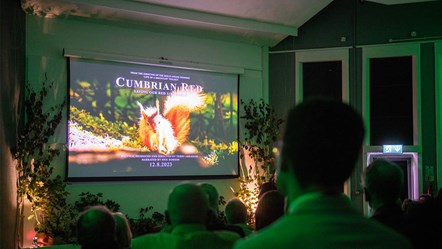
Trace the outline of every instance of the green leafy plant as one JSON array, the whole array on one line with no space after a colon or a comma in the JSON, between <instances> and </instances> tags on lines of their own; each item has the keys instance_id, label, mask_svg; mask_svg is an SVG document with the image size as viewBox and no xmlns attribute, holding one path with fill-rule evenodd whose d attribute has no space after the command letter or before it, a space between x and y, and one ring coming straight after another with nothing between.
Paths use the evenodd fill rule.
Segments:
<instances>
[{"instance_id":1,"label":"green leafy plant","mask_svg":"<svg viewBox=\"0 0 442 249\"><path fill-rule=\"evenodd\" d=\"M86 210L90 207L100 205L107 207L112 212L120 212L120 204L113 200L109 199L105 199L103 193L97 193L83 192L78 195L78 199L72 204L68 204L67 202L57 203L52 203L44 213L45 220L38 225L36 225L36 231L39 232L51 235L57 239L56 243L62 244L67 243L72 243L76 241L75 233L76 223L80 213ZM152 212L153 208L152 206L148 206L148 207L140 209L138 218L132 218L126 215L127 218L130 223L132 232L134 237L148 233L152 233L160 231L164 223L165 219L164 215L155 211L150 216L148 212Z\"/></svg>"},{"instance_id":2,"label":"green leafy plant","mask_svg":"<svg viewBox=\"0 0 442 249\"><path fill-rule=\"evenodd\" d=\"M34 90L26 83L24 104L25 112L25 122L18 135L17 144L10 150L16 162L17 182L17 224L21 224L24 217L24 208L25 200L29 201L32 213L27 219L35 219L35 231L53 238L56 244L71 243L76 241L75 234L76 221L79 214L90 206L103 205L113 212L119 211L121 205L110 199L104 200L102 193L93 194L88 192L80 194L78 200L71 204L67 200L69 193L66 188L67 184L60 175L55 175L53 161L60 153L62 148L49 144L49 140L54 134L56 129L61 122L63 109L66 103L65 99L60 103L51 105L47 97L54 85L53 81L49 82L46 75L40 90ZM140 211L140 217L136 219L129 219L136 230L153 231L164 223L164 214L155 212L149 217L146 213L152 210L151 206ZM20 234L21 226L19 226L16 234ZM133 127L123 127L131 131Z\"/></svg>"},{"instance_id":3,"label":"green leafy plant","mask_svg":"<svg viewBox=\"0 0 442 249\"><path fill-rule=\"evenodd\" d=\"M133 235L133 237L136 237L144 234L153 233L157 232L161 230L165 222L165 218L164 214L154 211L149 217L148 213L152 211L154 207L150 206L146 206L148 207L142 208L140 209L138 218L135 219L127 217L130 223Z\"/></svg>"},{"instance_id":4,"label":"green leafy plant","mask_svg":"<svg viewBox=\"0 0 442 249\"><path fill-rule=\"evenodd\" d=\"M19 133L16 145L10 150L16 162L17 182L17 224L21 224L21 221L24 217L24 204L26 199L29 201L33 215L28 218L36 220L37 226L42 224L48 217L46 216L49 209L56 203L60 204L64 203L67 192L65 189L66 183L59 177L53 177L54 168L53 161L60 153L60 148L55 145L48 144L50 138L52 137L62 118L62 110L66 103L65 100L60 103L48 106L47 96L49 92L54 86L54 82L49 82L46 76L40 90L36 91L27 84L25 86L25 97L24 101L25 115L25 122ZM45 230L51 233L57 228L53 227Z\"/></svg>"},{"instance_id":5,"label":"green leafy plant","mask_svg":"<svg viewBox=\"0 0 442 249\"><path fill-rule=\"evenodd\" d=\"M243 140L241 144L241 152L240 157L244 163L246 156L253 160L253 164L245 165L246 170L239 179L239 190L234 194L244 202L248 210L250 224L254 224L254 213L258 200L258 195L263 183L273 180L275 169L275 156L273 152L273 146L279 136L280 126L283 122L282 118L278 118L275 111L271 105L267 103L266 104L262 98L259 102L252 99L247 101L240 100L244 110L244 115L239 118L245 120L245 130Z\"/></svg>"},{"instance_id":6,"label":"green leafy plant","mask_svg":"<svg viewBox=\"0 0 442 249\"><path fill-rule=\"evenodd\" d=\"M71 243L75 241L75 225L77 217L76 212L73 212L72 206L67 201L67 197L69 194L65 188L65 183L61 177L58 174L54 179L50 179L46 182L46 186L48 186L48 195L44 205L41 205L41 211L37 213L38 217L36 217L37 221L35 227L35 231L38 233L47 235L55 239L55 243Z\"/></svg>"},{"instance_id":7,"label":"green leafy plant","mask_svg":"<svg viewBox=\"0 0 442 249\"><path fill-rule=\"evenodd\" d=\"M80 213L90 207L99 205L106 206L109 210L113 212L117 212L120 211L120 204L112 200L108 199L104 201L103 198L103 194L101 193L93 194L89 192L82 192L79 196L79 200L75 201L74 205L73 206L77 213Z\"/></svg>"}]
</instances>

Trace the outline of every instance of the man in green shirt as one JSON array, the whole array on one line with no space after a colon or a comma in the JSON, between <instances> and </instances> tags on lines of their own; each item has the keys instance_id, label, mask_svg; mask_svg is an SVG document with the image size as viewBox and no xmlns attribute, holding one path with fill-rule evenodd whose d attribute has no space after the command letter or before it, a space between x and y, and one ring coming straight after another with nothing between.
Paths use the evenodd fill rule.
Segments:
<instances>
[{"instance_id":1,"label":"man in green shirt","mask_svg":"<svg viewBox=\"0 0 442 249\"><path fill-rule=\"evenodd\" d=\"M360 155L365 132L362 119L349 105L337 101L326 99L314 99L301 103L290 111L287 120L277 178L278 186L287 198L288 211L284 216L258 233L236 243L234 249L280 249L285 248L318 249L408 249L412 246L403 236L393 230L365 217L351 206L350 199L343 194L344 183L350 176Z\"/></svg>"}]
</instances>

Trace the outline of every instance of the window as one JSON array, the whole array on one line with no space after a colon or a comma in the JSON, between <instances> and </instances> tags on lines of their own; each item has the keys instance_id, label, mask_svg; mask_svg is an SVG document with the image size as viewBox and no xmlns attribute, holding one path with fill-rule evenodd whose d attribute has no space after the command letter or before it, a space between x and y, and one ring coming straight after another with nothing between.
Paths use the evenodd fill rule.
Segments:
<instances>
[{"instance_id":1,"label":"window","mask_svg":"<svg viewBox=\"0 0 442 249\"><path fill-rule=\"evenodd\" d=\"M348 69L349 53L348 49L322 49L316 50L297 51L295 56L296 60L296 66L295 70L296 76L295 84L296 98L297 103L301 102L306 98L317 96L326 96L341 100L345 102L349 102L349 78Z\"/></svg>"},{"instance_id":2,"label":"window","mask_svg":"<svg viewBox=\"0 0 442 249\"><path fill-rule=\"evenodd\" d=\"M330 97L337 100L342 100L342 65L341 61L331 61L327 62L309 62L303 63L303 78L302 82L303 86L303 99L320 96L326 97Z\"/></svg>"},{"instance_id":3,"label":"window","mask_svg":"<svg viewBox=\"0 0 442 249\"><path fill-rule=\"evenodd\" d=\"M364 47L362 51L363 98L362 103L363 115L367 132L366 141L366 145L371 146L379 146L385 144L402 144L409 147L409 151L418 151L421 145L420 138L421 123L420 104L420 48L419 44L396 44L390 45Z\"/></svg>"},{"instance_id":4,"label":"window","mask_svg":"<svg viewBox=\"0 0 442 249\"><path fill-rule=\"evenodd\" d=\"M413 89L412 84L413 80L412 63L412 56L405 56L403 57L396 57L374 58L370 58L370 116L370 145L394 144L413 145Z\"/></svg>"}]
</instances>

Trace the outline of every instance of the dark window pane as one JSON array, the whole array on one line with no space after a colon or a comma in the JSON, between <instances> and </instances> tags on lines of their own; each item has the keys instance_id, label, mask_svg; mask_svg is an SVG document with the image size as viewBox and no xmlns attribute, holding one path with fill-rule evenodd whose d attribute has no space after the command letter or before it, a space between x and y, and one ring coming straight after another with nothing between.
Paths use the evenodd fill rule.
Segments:
<instances>
[{"instance_id":1,"label":"dark window pane","mask_svg":"<svg viewBox=\"0 0 442 249\"><path fill-rule=\"evenodd\" d=\"M321 96L330 97L338 100L342 100L342 68L341 61L332 61L330 62L315 62L303 63L303 67L302 71L303 75L303 100L313 97Z\"/></svg>"},{"instance_id":2,"label":"dark window pane","mask_svg":"<svg viewBox=\"0 0 442 249\"><path fill-rule=\"evenodd\" d=\"M413 145L413 100L412 77L412 56L405 57L377 58L370 59L370 145L395 144Z\"/></svg>"}]
</instances>

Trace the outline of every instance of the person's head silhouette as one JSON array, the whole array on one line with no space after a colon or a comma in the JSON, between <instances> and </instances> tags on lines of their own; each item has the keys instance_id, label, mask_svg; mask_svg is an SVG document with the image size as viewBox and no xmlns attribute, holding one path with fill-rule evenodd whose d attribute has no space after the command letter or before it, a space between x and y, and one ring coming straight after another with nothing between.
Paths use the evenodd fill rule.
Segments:
<instances>
[{"instance_id":1,"label":"person's head silhouette","mask_svg":"<svg viewBox=\"0 0 442 249\"><path fill-rule=\"evenodd\" d=\"M322 98L317 98L304 101L289 112L284 133L281 163L278 174L278 184L291 201L303 193L314 191L329 193L342 193L344 183L350 176L354 168L362 147L365 131L361 116L349 105L338 101Z\"/></svg>"},{"instance_id":2,"label":"person's head silhouette","mask_svg":"<svg viewBox=\"0 0 442 249\"><path fill-rule=\"evenodd\" d=\"M112 213L104 206L94 206L81 213L79 218L77 222L77 239L82 249L98 249L102 248L111 249L117 249L118 247L116 239L116 223Z\"/></svg>"},{"instance_id":3,"label":"person's head silhouette","mask_svg":"<svg viewBox=\"0 0 442 249\"><path fill-rule=\"evenodd\" d=\"M364 181L365 197L368 202L373 209L377 209L382 206L387 204L391 204L400 203L400 199L401 191L404 181L404 176L402 171L400 167L394 163L383 159L377 159L372 162L365 170L364 175Z\"/></svg>"},{"instance_id":4,"label":"person's head silhouette","mask_svg":"<svg viewBox=\"0 0 442 249\"><path fill-rule=\"evenodd\" d=\"M185 183L175 187L169 195L166 214L167 218L172 226L184 224L202 224L206 225L208 221L209 215L209 204L208 199L205 193L200 186L193 184L189 183Z\"/></svg>"}]
</instances>

